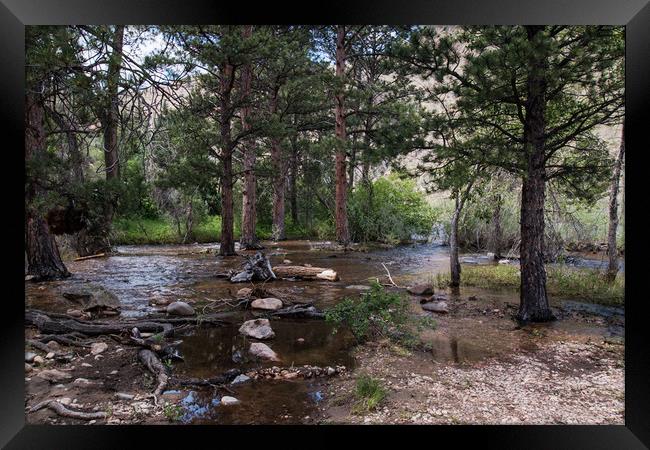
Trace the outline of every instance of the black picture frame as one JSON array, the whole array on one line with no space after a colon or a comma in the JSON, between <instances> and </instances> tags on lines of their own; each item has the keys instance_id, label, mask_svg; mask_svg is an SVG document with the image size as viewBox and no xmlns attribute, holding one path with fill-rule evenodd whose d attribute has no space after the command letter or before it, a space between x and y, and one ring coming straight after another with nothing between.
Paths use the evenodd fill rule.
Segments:
<instances>
[{"instance_id":1,"label":"black picture frame","mask_svg":"<svg viewBox=\"0 0 650 450\"><path fill-rule=\"evenodd\" d=\"M642 156L650 150L642 112L650 105L650 5L647 0L575 0L571 1L509 0L464 0L391 2L387 1L335 1L315 3L309 11L305 6L267 2L263 4L198 0L0 0L0 120L6 131L2 135L3 198L4 256L7 261L18 261L24 252L20 230L24 230L24 207L20 199L20 175L14 177L24 165L20 150L24 145L24 26L44 24L154 24L245 23L264 24L287 23L314 24L333 23L408 24L600 24L626 25L626 194L629 204L625 211L626 263L625 426L451 426L417 427L409 426L331 427L79 426L26 425L23 358L24 340L24 286L18 264L7 263L0 310L2 319L0 329L2 349L0 411L0 444L12 449L33 448L59 449L66 448L165 448L171 445L200 445L201 439L218 446L226 445L226 437L245 443L255 438L298 445L324 445L341 445L331 432L358 433L361 439L383 441L389 433L403 433L410 438L403 442L416 445L416 435L429 445L445 445L442 440L450 438L454 445L471 440L482 447L507 448L633 449L650 447L650 353L646 344L650 343L641 275L644 251L641 220L630 218L643 212L645 163Z\"/></svg>"}]
</instances>

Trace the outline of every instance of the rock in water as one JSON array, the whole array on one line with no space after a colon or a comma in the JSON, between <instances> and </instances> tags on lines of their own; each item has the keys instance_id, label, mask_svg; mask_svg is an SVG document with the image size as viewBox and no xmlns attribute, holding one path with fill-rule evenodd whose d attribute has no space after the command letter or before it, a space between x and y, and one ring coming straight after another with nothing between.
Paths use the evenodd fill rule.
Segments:
<instances>
[{"instance_id":1,"label":"rock in water","mask_svg":"<svg viewBox=\"0 0 650 450\"><path fill-rule=\"evenodd\" d=\"M249 353L259 358L268 360L273 361L280 361L278 355L269 347L265 344L261 343L252 343L249 349Z\"/></svg>"},{"instance_id":2,"label":"rock in water","mask_svg":"<svg viewBox=\"0 0 650 450\"><path fill-rule=\"evenodd\" d=\"M283 305L282 301L276 298L263 298L254 300L251 304L251 307L255 309L270 310L276 310L281 309Z\"/></svg>"},{"instance_id":3,"label":"rock in water","mask_svg":"<svg viewBox=\"0 0 650 450\"><path fill-rule=\"evenodd\" d=\"M240 403L240 401L234 397L228 396L223 396L220 401L222 405L227 406L236 405Z\"/></svg>"},{"instance_id":4,"label":"rock in water","mask_svg":"<svg viewBox=\"0 0 650 450\"><path fill-rule=\"evenodd\" d=\"M108 312L119 313L121 307L120 300L111 292L100 285L91 283L86 283L80 286L73 286L68 288L62 292L63 297L67 299L75 302L81 305L83 311L100 314L104 312Z\"/></svg>"},{"instance_id":5,"label":"rock in water","mask_svg":"<svg viewBox=\"0 0 650 450\"><path fill-rule=\"evenodd\" d=\"M194 309L190 305L186 303L181 301L177 301L172 303L168 305L166 309L167 313L171 315L188 316L194 315L195 313Z\"/></svg>"},{"instance_id":6,"label":"rock in water","mask_svg":"<svg viewBox=\"0 0 650 450\"><path fill-rule=\"evenodd\" d=\"M244 335L257 339L269 339L274 338L275 334L271 328L270 323L268 319L256 319L247 321L239 328L239 332Z\"/></svg>"},{"instance_id":7,"label":"rock in water","mask_svg":"<svg viewBox=\"0 0 650 450\"><path fill-rule=\"evenodd\" d=\"M440 301L438 302L434 302L426 303L421 305L422 309L429 311L440 313L448 313L448 306L446 302Z\"/></svg>"},{"instance_id":8,"label":"rock in water","mask_svg":"<svg viewBox=\"0 0 650 450\"><path fill-rule=\"evenodd\" d=\"M432 286L429 284L420 284L408 288L407 291L412 294L415 295L433 295L434 291Z\"/></svg>"}]
</instances>

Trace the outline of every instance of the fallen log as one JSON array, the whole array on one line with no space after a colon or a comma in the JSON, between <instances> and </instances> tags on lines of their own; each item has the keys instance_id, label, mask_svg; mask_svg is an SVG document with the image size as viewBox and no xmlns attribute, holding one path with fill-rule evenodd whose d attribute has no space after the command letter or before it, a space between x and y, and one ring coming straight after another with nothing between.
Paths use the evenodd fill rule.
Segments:
<instances>
[{"instance_id":1,"label":"fallen log","mask_svg":"<svg viewBox=\"0 0 650 450\"><path fill-rule=\"evenodd\" d=\"M291 307L281 309L271 313L272 316L287 317L309 318L312 319L324 319L325 317L324 313L311 306L306 307L301 305L296 305Z\"/></svg>"},{"instance_id":2,"label":"fallen log","mask_svg":"<svg viewBox=\"0 0 650 450\"><path fill-rule=\"evenodd\" d=\"M31 408L29 411L31 413L44 408L48 408L55 412L60 416L76 419L87 420L93 420L106 418L107 414L104 412L89 412L77 411L69 409L58 401L50 399L39 403Z\"/></svg>"},{"instance_id":3,"label":"fallen log","mask_svg":"<svg viewBox=\"0 0 650 450\"><path fill-rule=\"evenodd\" d=\"M339 276L334 270L327 268L300 266L279 265L273 268L274 272L278 278L299 278L305 280L318 280L318 279L330 281L339 281Z\"/></svg>"},{"instance_id":4,"label":"fallen log","mask_svg":"<svg viewBox=\"0 0 650 450\"><path fill-rule=\"evenodd\" d=\"M101 253L97 254L88 256L75 258L74 261L79 261L96 258L105 257L106 255L106 253Z\"/></svg>"},{"instance_id":5,"label":"fallen log","mask_svg":"<svg viewBox=\"0 0 650 450\"><path fill-rule=\"evenodd\" d=\"M164 365L154 352L148 349L141 349L138 353L138 357L141 362L150 372L156 376L158 384L153 394L156 404L158 398L167 385L169 378Z\"/></svg>"},{"instance_id":6,"label":"fallen log","mask_svg":"<svg viewBox=\"0 0 650 450\"><path fill-rule=\"evenodd\" d=\"M159 322L143 321L128 321L108 323L89 323L80 321L68 316L64 319L58 320L40 311L28 310L25 314L25 324L36 326L40 332L50 334L67 334L77 332L89 336L96 336L108 334L119 334L125 332L129 332L133 327L137 327L140 331L162 333L164 337L172 335L174 328L172 324Z\"/></svg>"}]
</instances>

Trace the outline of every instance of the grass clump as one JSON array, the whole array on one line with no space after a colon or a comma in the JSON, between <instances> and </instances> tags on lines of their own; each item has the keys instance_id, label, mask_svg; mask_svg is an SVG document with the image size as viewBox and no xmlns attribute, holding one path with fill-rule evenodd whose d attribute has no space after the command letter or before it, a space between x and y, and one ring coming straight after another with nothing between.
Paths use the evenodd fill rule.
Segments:
<instances>
[{"instance_id":1,"label":"grass clump","mask_svg":"<svg viewBox=\"0 0 650 450\"><path fill-rule=\"evenodd\" d=\"M183 415L182 409L179 405L171 404L173 403L168 403L164 405L163 410L164 416L171 422L175 422L180 421Z\"/></svg>"},{"instance_id":2,"label":"grass clump","mask_svg":"<svg viewBox=\"0 0 650 450\"><path fill-rule=\"evenodd\" d=\"M369 340L382 339L386 338L409 349L420 349L423 344L418 334L425 329L435 329L436 325L435 320L428 316L416 316L409 313L409 301L399 293L388 292L378 282L373 282L370 290L356 298L345 298L336 306L325 311L325 317L328 322L334 323L336 327L343 326L348 327L359 344Z\"/></svg>"},{"instance_id":3,"label":"grass clump","mask_svg":"<svg viewBox=\"0 0 650 450\"><path fill-rule=\"evenodd\" d=\"M624 305L624 275L620 272L613 283L609 283L604 277L603 273L594 269L578 268L563 266L550 266L546 266L547 274L547 291L549 295L565 298L573 298L589 302L607 305ZM510 265L485 265L483 266L464 266L461 275L461 284L467 286L473 286L490 289L508 288L518 290L520 286L520 274L519 267ZM436 285L441 288L447 286L449 282L449 273L436 275Z\"/></svg>"},{"instance_id":4,"label":"grass clump","mask_svg":"<svg viewBox=\"0 0 650 450\"><path fill-rule=\"evenodd\" d=\"M382 385L380 381L365 374L358 377L356 381L356 393L357 401L353 407L353 413L357 413L357 414L368 411L374 411L378 406L387 397L387 390Z\"/></svg>"}]
</instances>

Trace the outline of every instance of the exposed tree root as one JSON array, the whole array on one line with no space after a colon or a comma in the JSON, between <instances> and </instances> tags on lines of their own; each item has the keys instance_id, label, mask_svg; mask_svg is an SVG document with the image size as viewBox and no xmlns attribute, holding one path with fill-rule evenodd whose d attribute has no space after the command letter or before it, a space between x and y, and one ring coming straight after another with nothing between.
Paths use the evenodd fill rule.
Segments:
<instances>
[{"instance_id":1,"label":"exposed tree root","mask_svg":"<svg viewBox=\"0 0 650 450\"><path fill-rule=\"evenodd\" d=\"M138 357L141 362L150 372L156 376L158 384L153 394L155 404L158 405L157 400L167 385L169 380L165 366L154 352L148 349L141 349L138 353Z\"/></svg>"},{"instance_id":2,"label":"exposed tree root","mask_svg":"<svg viewBox=\"0 0 650 450\"><path fill-rule=\"evenodd\" d=\"M29 411L31 413L44 408L48 408L55 412L60 416L76 419L89 420L101 419L106 418L107 414L104 412L89 412L75 411L67 408L67 407L55 400L50 399L39 403L31 408Z\"/></svg>"}]
</instances>

